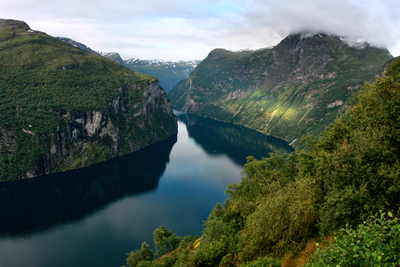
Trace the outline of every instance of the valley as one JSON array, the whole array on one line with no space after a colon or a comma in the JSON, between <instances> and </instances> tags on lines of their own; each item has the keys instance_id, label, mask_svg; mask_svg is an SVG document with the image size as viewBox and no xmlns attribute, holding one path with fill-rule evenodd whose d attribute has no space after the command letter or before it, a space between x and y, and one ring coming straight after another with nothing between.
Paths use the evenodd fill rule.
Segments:
<instances>
[{"instance_id":1,"label":"valley","mask_svg":"<svg viewBox=\"0 0 400 267\"><path fill-rule=\"evenodd\" d=\"M256 50L231 51L220 48L213 49L204 60L182 61L150 60L134 58L124 61L117 52L99 52L68 38L56 38L31 28L23 21L0 19L0 205L3 217L0 224L0 249L0 266L122 266L125 257L128 267L237 266L308 267L354 265L400 264L400 197L400 108L400 57L394 58L389 51L362 41L353 42L341 36L319 32L299 32L290 34L275 46Z\"/></svg>"}]
</instances>

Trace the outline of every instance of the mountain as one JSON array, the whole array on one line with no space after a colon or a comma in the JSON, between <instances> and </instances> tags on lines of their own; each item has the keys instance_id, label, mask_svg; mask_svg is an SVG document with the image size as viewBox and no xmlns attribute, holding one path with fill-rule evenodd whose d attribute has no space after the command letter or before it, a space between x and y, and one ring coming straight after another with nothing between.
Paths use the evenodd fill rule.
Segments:
<instances>
[{"instance_id":1,"label":"mountain","mask_svg":"<svg viewBox=\"0 0 400 267\"><path fill-rule=\"evenodd\" d=\"M120 64L125 66L125 62L124 61L120 56L118 53L114 52L96 52L102 56L114 61Z\"/></svg>"},{"instance_id":2,"label":"mountain","mask_svg":"<svg viewBox=\"0 0 400 267\"><path fill-rule=\"evenodd\" d=\"M168 93L176 83L184 79L188 78L190 74L200 62L199 60L187 61L174 61L152 60L134 59L130 59L125 61L125 66L132 70L136 71L150 75L155 76L159 79L161 85L165 90Z\"/></svg>"},{"instance_id":3,"label":"mountain","mask_svg":"<svg viewBox=\"0 0 400 267\"><path fill-rule=\"evenodd\" d=\"M74 46L95 54L98 54L102 56L112 60L122 65L127 67L132 70L153 76L157 77L159 79L160 85L168 93L176 83L180 81L189 77L189 75L201 61L200 60L184 61L175 61L153 60L148 60L133 58L134 59L123 60L120 55L116 52L103 52L95 51L83 44L66 37L56 37L61 40L69 43Z\"/></svg>"},{"instance_id":4,"label":"mountain","mask_svg":"<svg viewBox=\"0 0 400 267\"><path fill-rule=\"evenodd\" d=\"M352 43L341 37L327 34L313 33L300 33L289 35L274 47L251 51L234 52L223 49L214 49L195 69L188 78L176 84L168 95L173 106L193 114L242 125L286 140L293 143L308 133L318 135L325 127L333 122L351 97L359 90L365 81L372 81L385 62L393 58L387 49L375 48L364 42L358 42Z\"/></svg>"},{"instance_id":5,"label":"mountain","mask_svg":"<svg viewBox=\"0 0 400 267\"><path fill-rule=\"evenodd\" d=\"M88 52L41 32L32 30L25 22L1 19L0 24L0 157L0 181L15 180L83 167L134 151L169 137L177 133L177 118L173 113L164 90L160 87L156 78L133 71L101 56Z\"/></svg>"}]
</instances>

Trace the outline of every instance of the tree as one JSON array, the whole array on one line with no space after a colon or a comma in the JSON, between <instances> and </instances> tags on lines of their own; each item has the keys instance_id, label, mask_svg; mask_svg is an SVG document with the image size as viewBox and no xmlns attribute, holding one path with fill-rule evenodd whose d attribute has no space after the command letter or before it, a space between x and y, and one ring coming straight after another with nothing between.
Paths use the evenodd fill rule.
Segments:
<instances>
[{"instance_id":1,"label":"tree","mask_svg":"<svg viewBox=\"0 0 400 267\"><path fill-rule=\"evenodd\" d=\"M182 238L177 236L176 234L171 231L173 230L168 230L165 226L161 225L159 229L157 229L153 232L154 242L156 246L156 251L155 256L160 256L172 251L178 247L180 242L181 242Z\"/></svg>"},{"instance_id":2,"label":"tree","mask_svg":"<svg viewBox=\"0 0 400 267\"><path fill-rule=\"evenodd\" d=\"M140 250L132 251L133 252L127 254L128 256L127 260L127 265L130 267L134 267L138 265L140 261L152 261L154 257L154 253L152 249L150 249L149 245L145 242L143 242Z\"/></svg>"}]
</instances>

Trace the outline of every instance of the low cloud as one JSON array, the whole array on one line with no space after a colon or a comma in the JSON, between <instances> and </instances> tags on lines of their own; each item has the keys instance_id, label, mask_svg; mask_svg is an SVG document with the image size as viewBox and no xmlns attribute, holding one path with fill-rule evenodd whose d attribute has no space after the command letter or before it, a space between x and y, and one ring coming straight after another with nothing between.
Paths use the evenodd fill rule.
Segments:
<instances>
[{"instance_id":1,"label":"low cloud","mask_svg":"<svg viewBox=\"0 0 400 267\"><path fill-rule=\"evenodd\" d=\"M13 19L25 20L33 29L46 32L50 35L68 37L85 44L95 50L119 52L124 59L136 57L151 59L203 59L212 49L219 47L235 50L248 48L256 49L275 45L290 33L306 30L324 32L344 36L354 40L361 39L376 45L388 48L397 57L400 53L400 37L398 31L400 27L400 17L396 13L400 6L396 0L366 0L362 1L344 0L327 1L313 0L296 1L256 0L243 1L233 0L194 0L190 1L176 0L167 1L151 0L144 1L132 0L113 0L58 1L40 0L36 1L24 0L15 0L2 4L2 11Z\"/></svg>"}]
</instances>

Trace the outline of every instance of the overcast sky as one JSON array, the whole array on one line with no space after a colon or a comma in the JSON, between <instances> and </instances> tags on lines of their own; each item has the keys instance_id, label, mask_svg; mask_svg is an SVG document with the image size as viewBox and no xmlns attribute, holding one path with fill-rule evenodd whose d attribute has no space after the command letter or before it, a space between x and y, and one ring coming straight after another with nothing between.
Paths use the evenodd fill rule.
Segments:
<instances>
[{"instance_id":1,"label":"overcast sky","mask_svg":"<svg viewBox=\"0 0 400 267\"><path fill-rule=\"evenodd\" d=\"M245 0L97 0L0 0L0 18L23 20L34 30L42 31L54 36L68 37L84 44L95 50L105 52L118 52L123 59L137 58L148 59L183 60L204 59L213 48L225 48L230 50L257 49L276 45L289 34L300 30L319 31L367 41L376 45L388 48L393 56L400 56L400 0Z\"/></svg>"}]
</instances>

